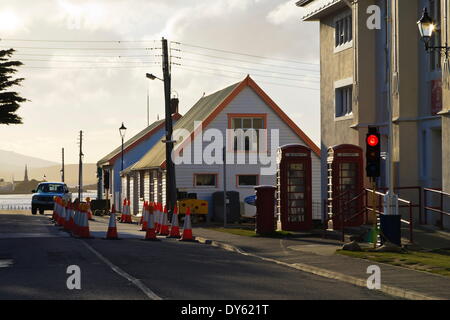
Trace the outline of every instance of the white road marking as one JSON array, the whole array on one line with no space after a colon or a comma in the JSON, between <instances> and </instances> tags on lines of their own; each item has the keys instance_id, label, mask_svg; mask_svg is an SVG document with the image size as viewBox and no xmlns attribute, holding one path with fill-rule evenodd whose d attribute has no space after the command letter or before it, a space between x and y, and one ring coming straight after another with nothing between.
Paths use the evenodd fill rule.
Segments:
<instances>
[{"instance_id":1,"label":"white road marking","mask_svg":"<svg viewBox=\"0 0 450 320\"><path fill-rule=\"evenodd\" d=\"M13 265L14 261L11 259L5 259L1 260L0 258L0 268L7 268Z\"/></svg>"},{"instance_id":2,"label":"white road marking","mask_svg":"<svg viewBox=\"0 0 450 320\"><path fill-rule=\"evenodd\" d=\"M106 258L84 241L81 242L101 260L106 264L115 272L132 283L144 293L149 299L154 300L162 300L162 298L157 295L140 281L140 280L135 278L124 271L117 266L115 265Z\"/></svg>"}]
</instances>

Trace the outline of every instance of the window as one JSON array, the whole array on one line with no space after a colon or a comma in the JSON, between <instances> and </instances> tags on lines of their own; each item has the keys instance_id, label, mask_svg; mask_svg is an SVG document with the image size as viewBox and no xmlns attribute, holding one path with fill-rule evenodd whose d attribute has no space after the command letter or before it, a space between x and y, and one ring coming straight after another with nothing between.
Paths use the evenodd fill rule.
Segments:
<instances>
[{"instance_id":1,"label":"window","mask_svg":"<svg viewBox=\"0 0 450 320\"><path fill-rule=\"evenodd\" d=\"M335 97L336 100L335 105L336 110L335 111L336 118L346 116L351 114L352 112L352 86L345 86L347 87L336 88Z\"/></svg>"},{"instance_id":2,"label":"window","mask_svg":"<svg viewBox=\"0 0 450 320\"><path fill-rule=\"evenodd\" d=\"M259 176L257 175L237 175L237 183L238 187L255 186L259 184Z\"/></svg>"},{"instance_id":3,"label":"window","mask_svg":"<svg viewBox=\"0 0 450 320\"><path fill-rule=\"evenodd\" d=\"M266 119L265 115L238 115L240 116L229 115L229 125L230 129L235 129L235 134L233 138L233 151L258 151L260 142L259 131L266 128Z\"/></svg>"},{"instance_id":4,"label":"window","mask_svg":"<svg viewBox=\"0 0 450 320\"><path fill-rule=\"evenodd\" d=\"M339 17L335 22L335 47L338 47L352 41L352 17L351 13L352 12L348 13L344 16Z\"/></svg>"},{"instance_id":5,"label":"window","mask_svg":"<svg viewBox=\"0 0 450 320\"><path fill-rule=\"evenodd\" d=\"M194 185L197 186L209 186L216 187L217 183L217 174L195 174L194 177Z\"/></svg>"}]
</instances>

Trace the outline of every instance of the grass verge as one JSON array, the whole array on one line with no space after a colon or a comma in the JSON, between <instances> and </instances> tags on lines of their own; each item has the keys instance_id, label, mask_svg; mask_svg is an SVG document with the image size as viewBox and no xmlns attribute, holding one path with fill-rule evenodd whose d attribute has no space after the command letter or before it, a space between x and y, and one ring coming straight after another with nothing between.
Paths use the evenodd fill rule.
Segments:
<instances>
[{"instance_id":1,"label":"grass verge","mask_svg":"<svg viewBox=\"0 0 450 320\"><path fill-rule=\"evenodd\" d=\"M261 235L257 234L254 230L238 228L210 228L210 230L228 233L236 235L251 237L258 237L279 238L283 238L295 236L291 233L286 231L274 231L273 233Z\"/></svg>"},{"instance_id":2,"label":"grass verge","mask_svg":"<svg viewBox=\"0 0 450 320\"><path fill-rule=\"evenodd\" d=\"M371 252L368 248L361 252L355 252L339 250L335 253L352 257L364 259L403 267L415 270L423 271L441 275L443 276L450 277L450 250L446 250L440 249L429 252L415 251L411 251L404 253Z\"/></svg>"}]
</instances>

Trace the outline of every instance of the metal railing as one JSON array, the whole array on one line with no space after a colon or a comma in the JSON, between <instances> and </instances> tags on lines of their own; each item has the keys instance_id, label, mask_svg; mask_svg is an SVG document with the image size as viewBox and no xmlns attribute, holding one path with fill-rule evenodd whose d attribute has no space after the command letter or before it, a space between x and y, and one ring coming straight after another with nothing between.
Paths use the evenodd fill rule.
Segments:
<instances>
[{"instance_id":1,"label":"metal railing","mask_svg":"<svg viewBox=\"0 0 450 320\"><path fill-rule=\"evenodd\" d=\"M0 210L7 211L18 211L31 210L31 205L22 205L4 204L0 204Z\"/></svg>"},{"instance_id":2,"label":"metal railing","mask_svg":"<svg viewBox=\"0 0 450 320\"><path fill-rule=\"evenodd\" d=\"M439 227L444 230L444 215L449 216L450 216L450 212L445 211L444 208L444 198L445 196L447 200L448 199L450 198L450 194L437 189L423 188L424 198L424 205L423 205L425 224L429 223L428 222L427 214L429 210L430 211L440 214ZM440 205L438 207L432 206L428 206L428 193L431 193L439 196L439 201Z\"/></svg>"},{"instance_id":3,"label":"metal railing","mask_svg":"<svg viewBox=\"0 0 450 320\"><path fill-rule=\"evenodd\" d=\"M363 223L367 223L369 219L368 218L369 212L373 212L378 216L384 213L383 198L386 194L379 191L375 191L371 189L363 189L361 193L350 199L342 203L339 207L339 212L335 213L340 219L342 233L341 234L341 238L342 242L345 242L345 228L347 223L363 215L364 215ZM402 219L401 222L407 224L409 228L409 240L412 244L414 239L413 234L413 223L414 225L413 210L414 206L412 202L404 199L398 198L399 207L408 208L409 216L409 221ZM361 208L356 213L349 217L345 217L345 211L354 208L353 203L362 204ZM369 194L373 194L378 197L375 207L369 203ZM324 218L325 218L324 225L325 229L327 229L328 222L333 219L327 214L329 213L325 211ZM324 201L324 207L327 208L334 199L328 199ZM340 194L336 199L342 198Z\"/></svg>"}]
</instances>

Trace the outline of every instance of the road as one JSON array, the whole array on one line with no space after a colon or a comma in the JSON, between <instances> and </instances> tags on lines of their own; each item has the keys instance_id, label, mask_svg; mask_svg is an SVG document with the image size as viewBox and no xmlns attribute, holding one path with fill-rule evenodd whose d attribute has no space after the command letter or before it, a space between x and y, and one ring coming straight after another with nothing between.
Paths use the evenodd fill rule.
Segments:
<instances>
[{"instance_id":1,"label":"road","mask_svg":"<svg viewBox=\"0 0 450 320\"><path fill-rule=\"evenodd\" d=\"M93 239L76 239L52 224L47 213L45 216L32 216L26 212L15 214L0 214L0 299L115 299L122 300L149 299L248 300L353 299L393 299L391 297L378 292L317 276L199 243L182 242L172 239L161 238L160 242L148 242L142 240L144 233L139 231L136 225L118 225L120 241L103 240L107 227L107 220L100 218L90 223ZM68 278L67 268L72 265L80 266L81 275L81 289L68 290L66 283Z\"/></svg>"}]
</instances>

